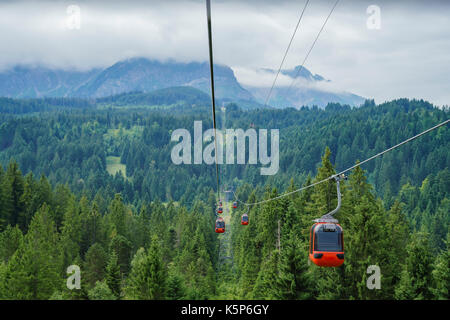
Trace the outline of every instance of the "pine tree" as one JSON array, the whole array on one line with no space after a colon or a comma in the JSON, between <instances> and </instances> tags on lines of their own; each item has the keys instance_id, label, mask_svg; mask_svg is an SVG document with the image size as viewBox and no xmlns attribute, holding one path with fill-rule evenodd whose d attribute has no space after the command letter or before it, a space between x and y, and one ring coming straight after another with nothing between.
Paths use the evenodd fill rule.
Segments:
<instances>
[{"instance_id":1,"label":"pine tree","mask_svg":"<svg viewBox=\"0 0 450 320\"><path fill-rule=\"evenodd\" d=\"M255 233L256 226L254 226L254 222L251 222L241 242L241 246L243 253L243 257L245 254L245 259L243 259L242 273L241 282L242 294L242 298L250 298L251 294L257 278L260 269L261 253L260 245L259 244L252 235ZM253 219L249 221L254 221Z\"/></svg>"},{"instance_id":2,"label":"pine tree","mask_svg":"<svg viewBox=\"0 0 450 320\"><path fill-rule=\"evenodd\" d=\"M432 271L433 281L433 286L432 290L435 299L443 300L447 300L450 298L449 294L450 278L450 233L447 233L446 249L442 250L435 262L434 266L434 270Z\"/></svg>"},{"instance_id":3,"label":"pine tree","mask_svg":"<svg viewBox=\"0 0 450 320\"><path fill-rule=\"evenodd\" d=\"M22 197L24 192L24 180L21 171L19 170L17 162L11 161L8 168L6 172L6 183L10 185L6 190L10 192L6 205L8 205L8 201L12 206L12 210L9 214L9 223L13 225L17 224L19 217L24 215L25 205Z\"/></svg>"},{"instance_id":4,"label":"pine tree","mask_svg":"<svg viewBox=\"0 0 450 320\"><path fill-rule=\"evenodd\" d=\"M6 220L3 220L4 216L3 209L4 211L3 205L4 207L4 190L3 192L4 184L4 180L5 176L3 168L0 163L0 166L0 209L0 231L1 233L2 229L3 224L6 228Z\"/></svg>"},{"instance_id":5,"label":"pine tree","mask_svg":"<svg viewBox=\"0 0 450 320\"><path fill-rule=\"evenodd\" d=\"M278 271L279 251L274 249L271 254L264 262L259 273L253 289L252 295L254 299L263 299L272 300L277 298L277 294L278 288L277 283L278 275Z\"/></svg>"},{"instance_id":6,"label":"pine tree","mask_svg":"<svg viewBox=\"0 0 450 320\"><path fill-rule=\"evenodd\" d=\"M106 268L106 283L116 298L120 299L121 295L121 286L122 278L121 274L120 267L118 263L116 252L112 251L107 265Z\"/></svg>"},{"instance_id":7,"label":"pine tree","mask_svg":"<svg viewBox=\"0 0 450 320\"><path fill-rule=\"evenodd\" d=\"M7 299L7 291L6 286L7 280L6 275L7 277L7 264L3 261L0 260L0 300L4 300Z\"/></svg>"},{"instance_id":8,"label":"pine tree","mask_svg":"<svg viewBox=\"0 0 450 320\"><path fill-rule=\"evenodd\" d=\"M74 260L80 257L80 249L79 244L81 240L81 227L80 209L75 200L73 196L70 201L66 212L62 221L61 244L63 251L63 265L66 266L74 264Z\"/></svg>"},{"instance_id":9,"label":"pine tree","mask_svg":"<svg viewBox=\"0 0 450 320\"><path fill-rule=\"evenodd\" d=\"M106 283L103 281L97 281L92 289L89 290L88 294L89 300L117 300L117 298L113 293Z\"/></svg>"},{"instance_id":10,"label":"pine tree","mask_svg":"<svg viewBox=\"0 0 450 320\"><path fill-rule=\"evenodd\" d=\"M182 275L178 273L175 269L175 267L172 263L169 268L167 284L167 299L170 300L182 300L186 295L186 289Z\"/></svg>"},{"instance_id":11,"label":"pine tree","mask_svg":"<svg viewBox=\"0 0 450 320\"><path fill-rule=\"evenodd\" d=\"M81 211L81 226L82 224L81 236L80 249L82 254L86 252L90 247L96 243L98 243L107 246L106 235L102 218L99 212L97 203L94 201L91 207L87 208Z\"/></svg>"},{"instance_id":12,"label":"pine tree","mask_svg":"<svg viewBox=\"0 0 450 320\"><path fill-rule=\"evenodd\" d=\"M258 214L258 222L257 226L258 230L256 237L256 241L263 244L262 249L262 256L268 256L277 247L278 241L277 237L278 221L282 216L287 209L286 202L283 198L283 200L277 200L268 202L263 205L261 210ZM268 198L272 198L278 196L276 189L270 192L268 187L265 197Z\"/></svg>"},{"instance_id":13,"label":"pine tree","mask_svg":"<svg viewBox=\"0 0 450 320\"><path fill-rule=\"evenodd\" d=\"M197 255L198 256L197 260L193 263L192 268L193 274L192 278L191 283L193 283L197 290L197 299L206 299L211 296L215 294L215 274L213 268L206 250L202 248L199 251Z\"/></svg>"},{"instance_id":14,"label":"pine tree","mask_svg":"<svg viewBox=\"0 0 450 320\"><path fill-rule=\"evenodd\" d=\"M151 299L160 300L165 299L166 295L166 272L165 267L162 260L160 244L157 236L153 236L151 244L148 251L146 265L149 271L147 280L148 286L148 298Z\"/></svg>"},{"instance_id":15,"label":"pine tree","mask_svg":"<svg viewBox=\"0 0 450 320\"><path fill-rule=\"evenodd\" d=\"M62 270L61 254L59 248L59 241L55 226L50 216L48 207L44 204L32 219L28 233L8 264L7 275L7 297L11 299L48 299L62 284L60 270Z\"/></svg>"},{"instance_id":16,"label":"pine tree","mask_svg":"<svg viewBox=\"0 0 450 320\"><path fill-rule=\"evenodd\" d=\"M118 263L121 273L125 275L129 273L130 267L131 254L132 246L131 242L126 238L121 235L116 235L111 239L110 246L110 251L114 251L117 257Z\"/></svg>"},{"instance_id":17,"label":"pine tree","mask_svg":"<svg viewBox=\"0 0 450 320\"><path fill-rule=\"evenodd\" d=\"M336 182L332 179L318 185L314 188L314 192L311 196L312 201L308 204L307 209L309 212L313 212L315 216L321 216L331 211L336 207L337 200L336 186ZM316 177L313 182L317 182L329 177L335 174L334 168L330 160L331 154L330 148L326 147L325 152L323 156L321 165L318 169L318 173Z\"/></svg>"},{"instance_id":18,"label":"pine tree","mask_svg":"<svg viewBox=\"0 0 450 320\"><path fill-rule=\"evenodd\" d=\"M14 213L14 201L12 193L12 187L6 174L2 174L0 177L0 231L2 231L6 228L8 224L11 224Z\"/></svg>"},{"instance_id":19,"label":"pine tree","mask_svg":"<svg viewBox=\"0 0 450 320\"><path fill-rule=\"evenodd\" d=\"M45 175L42 174L37 184L37 194L38 202L41 206L44 202L45 203L51 208L53 208L53 197L52 188L49 181L48 180ZM52 218L55 223L57 230L59 230L62 222L63 216L60 216L56 215L56 211L52 210L50 210L50 214Z\"/></svg>"},{"instance_id":20,"label":"pine tree","mask_svg":"<svg viewBox=\"0 0 450 320\"><path fill-rule=\"evenodd\" d=\"M109 214L113 229L117 235L122 235L120 236L127 237L126 226L126 208L123 202L122 198L120 194L116 194L113 200L109 209Z\"/></svg>"},{"instance_id":21,"label":"pine tree","mask_svg":"<svg viewBox=\"0 0 450 320\"><path fill-rule=\"evenodd\" d=\"M0 234L0 261L8 262L18 248L22 245L23 241L23 236L21 231L17 225L13 227L9 224L4 232Z\"/></svg>"},{"instance_id":22,"label":"pine tree","mask_svg":"<svg viewBox=\"0 0 450 320\"><path fill-rule=\"evenodd\" d=\"M38 203L37 190L37 185L34 179L32 172L26 175L24 183L24 191L22 195L22 200L24 204L25 209L18 218L18 224L21 230L25 232L27 231L33 215L43 203Z\"/></svg>"},{"instance_id":23,"label":"pine tree","mask_svg":"<svg viewBox=\"0 0 450 320\"><path fill-rule=\"evenodd\" d=\"M430 236L430 245L434 254L438 253L446 247L445 241L447 233L450 227L450 198L444 198L439 204L439 206L431 219L429 230Z\"/></svg>"},{"instance_id":24,"label":"pine tree","mask_svg":"<svg viewBox=\"0 0 450 320\"><path fill-rule=\"evenodd\" d=\"M105 276L107 263L107 255L104 249L99 243L95 243L90 247L85 256L84 269L84 279L88 286L93 287L97 281L103 280Z\"/></svg>"},{"instance_id":25,"label":"pine tree","mask_svg":"<svg viewBox=\"0 0 450 320\"><path fill-rule=\"evenodd\" d=\"M142 248L140 248L133 259L132 268L128 280L128 285L126 290L127 294L127 298L131 299L150 300L161 300L166 298L167 285L166 284L166 272L165 267L162 261L160 244L156 235L152 239L151 245L147 252Z\"/></svg>"},{"instance_id":26,"label":"pine tree","mask_svg":"<svg viewBox=\"0 0 450 320\"><path fill-rule=\"evenodd\" d=\"M125 288L125 295L126 299L144 299L140 297L144 296L147 290L146 272L145 267L147 256L146 252L144 248L139 248L133 258L131 262L131 271L127 279L127 285Z\"/></svg>"},{"instance_id":27,"label":"pine tree","mask_svg":"<svg viewBox=\"0 0 450 320\"><path fill-rule=\"evenodd\" d=\"M401 204L397 201L395 201L392 207L389 211L386 218L386 243L390 247L388 262L383 265L383 273L382 282L383 292L387 294L383 297L386 299L393 299L395 290L400 280L401 275L404 263L407 256L406 247L409 241L409 226L405 216L402 211Z\"/></svg>"},{"instance_id":28,"label":"pine tree","mask_svg":"<svg viewBox=\"0 0 450 320\"><path fill-rule=\"evenodd\" d=\"M377 201L372 193L372 187L368 183L363 171L360 167L356 167L349 177L349 184L345 191L343 203L340 216L343 217L342 222L344 227L345 261L343 268L337 271L337 274L341 276L342 291L340 294L341 298L370 299L381 298L382 292L379 290L369 290L366 283L368 278L367 269L370 265L375 265L380 267L385 276L385 268L388 264L389 251L388 250L389 246L386 231L386 227L384 223L386 215L381 201Z\"/></svg>"},{"instance_id":29,"label":"pine tree","mask_svg":"<svg viewBox=\"0 0 450 320\"><path fill-rule=\"evenodd\" d=\"M430 299L433 297L431 292L432 282L432 264L433 258L430 252L428 239L428 235L423 233L413 234L413 237L407 249L408 255L404 269L402 273L400 282L395 292L395 297L398 299L421 300L426 299Z\"/></svg>"},{"instance_id":30,"label":"pine tree","mask_svg":"<svg viewBox=\"0 0 450 320\"><path fill-rule=\"evenodd\" d=\"M345 267L348 284L353 283L353 285L349 287L350 291L350 297L361 299L367 299L373 294L377 294L379 291L372 290L368 290L366 286L367 275L366 271L368 266L373 265L379 265L382 270L386 259L382 254L386 254L385 239L383 229L383 225L381 224L382 210L379 206L373 203L364 195L361 199L361 203L356 205L354 214L351 218L347 234L350 234L347 238L346 257Z\"/></svg>"},{"instance_id":31,"label":"pine tree","mask_svg":"<svg viewBox=\"0 0 450 320\"><path fill-rule=\"evenodd\" d=\"M133 221L132 243L134 244L133 249L136 250L141 247L145 248L149 246L150 240L149 214L149 210L145 204L141 208L139 215Z\"/></svg>"},{"instance_id":32,"label":"pine tree","mask_svg":"<svg viewBox=\"0 0 450 320\"><path fill-rule=\"evenodd\" d=\"M282 247L278 269L279 269L279 277L277 281L277 288L276 297L279 299L291 299L289 300L300 299L302 300L310 298L310 291L309 289L311 284L308 272L309 266L308 268L307 246L299 240L297 236L291 233L288 240L284 242Z\"/></svg>"}]
</instances>

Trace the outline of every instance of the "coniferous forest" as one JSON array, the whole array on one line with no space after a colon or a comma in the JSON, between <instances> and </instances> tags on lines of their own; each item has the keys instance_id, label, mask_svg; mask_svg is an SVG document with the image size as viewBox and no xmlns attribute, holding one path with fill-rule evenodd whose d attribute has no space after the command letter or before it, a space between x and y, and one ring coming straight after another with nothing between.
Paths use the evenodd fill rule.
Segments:
<instances>
[{"instance_id":1,"label":"coniferous forest","mask_svg":"<svg viewBox=\"0 0 450 320\"><path fill-rule=\"evenodd\" d=\"M170 157L172 147L171 132L184 127L193 134L193 121L202 120L204 128L212 127L209 106L186 104L160 108L154 107L113 105L113 97L96 102L77 99L35 99L21 100L0 98L0 299L103 300L152 299L354 299L449 300L450 190L450 129L444 126L387 154L351 171L341 186L342 206L336 217L344 229L345 263L339 268L319 268L308 260L310 227L315 219L337 207L337 192L333 180L277 200L249 207L249 226L241 226L240 220L247 207L230 208L234 198L220 190L226 211L227 231L221 235L216 234L214 228L217 200L214 165L174 165ZM217 119L219 128L272 128L280 130L280 170L275 176L261 176L259 165L224 164L219 167L222 184L235 191L240 201L251 202L268 199L324 179L435 125L449 118L449 108L440 109L423 100L400 99L378 105L369 100L359 108L330 103L324 108L242 110L237 104L229 104ZM74 265L81 269L81 289L68 289L68 267ZM378 266L381 273L380 289L368 289L368 266Z\"/></svg>"}]
</instances>

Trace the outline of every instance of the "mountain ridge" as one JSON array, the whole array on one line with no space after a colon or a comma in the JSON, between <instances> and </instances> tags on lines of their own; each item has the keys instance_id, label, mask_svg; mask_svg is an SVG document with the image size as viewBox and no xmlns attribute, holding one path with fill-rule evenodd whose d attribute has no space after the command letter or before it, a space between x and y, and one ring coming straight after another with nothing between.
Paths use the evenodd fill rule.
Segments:
<instances>
[{"instance_id":1,"label":"mountain ridge","mask_svg":"<svg viewBox=\"0 0 450 320\"><path fill-rule=\"evenodd\" d=\"M147 92L174 87L190 86L210 95L210 77L209 64L205 62L192 62L186 63L170 60L165 62L139 57L119 61L106 68L95 68L85 71L57 69L41 66L36 67L21 65L15 66L0 73L0 96L18 98L65 97L88 98L102 98L134 91ZM358 106L364 102L364 98L345 92L332 92L324 90L304 87L298 87L287 95L284 87L275 87L269 104L273 104L277 107L294 107L298 108L304 105L317 105L323 108L329 102L336 102ZM224 103L233 102L241 104L249 108L262 106L264 98L269 88L244 85L239 82L231 68L224 65L214 64L216 98ZM301 77L311 84L331 82L320 75L312 74L308 69L303 67L296 78ZM300 67L298 66L293 69L280 70L283 75L294 78ZM261 70L273 73L276 71L266 68Z\"/></svg>"},{"instance_id":2,"label":"mountain ridge","mask_svg":"<svg viewBox=\"0 0 450 320\"><path fill-rule=\"evenodd\" d=\"M348 104L354 106L360 106L366 99L350 92L325 89L324 87L329 85L332 81L325 78L318 74L314 74L306 68L301 66L297 66L292 69L284 69L280 70L280 74L287 76L292 79L291 83L284 85L277 84L272 89L270 98L267 103L275 108L294 107L298 108L304 105L316 105L323 108L330 102L335 103ZM259 103L265 103L270 87L264 86L244 85L244 88L248 90L255 98ZM277 71L269 68L261 68L256 71L275 75ZM302 79L304 84L300 86L297 80Z\"/></svg>"}]
</instances>

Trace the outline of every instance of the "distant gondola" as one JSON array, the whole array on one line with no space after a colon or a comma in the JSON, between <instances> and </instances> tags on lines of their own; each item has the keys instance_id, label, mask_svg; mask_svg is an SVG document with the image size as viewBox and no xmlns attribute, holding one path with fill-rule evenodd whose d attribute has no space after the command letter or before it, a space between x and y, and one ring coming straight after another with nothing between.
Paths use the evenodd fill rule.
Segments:
<instances>
[{"instance_id":1,"label":"distant gondola","mask_svg":"<svg viewBox=\"0 0 450 320\"><path fill-rule=\"evenodd\" d=\"M218 233L224 233L225 231L225 222L222 217L218 217L216 220L215 225L215 232Z\"/></svg>"},{"instance_id":2,"label":"distant gondola","mask_svg":"<svg viewBox=\"0 0 450 320\"><path fill-rule=\"evenodd\" d=\"M242 215L241 220L241 225L248 225L249 223L249 218L247 213L246 213Z\"/></svg>"}]
</instances>

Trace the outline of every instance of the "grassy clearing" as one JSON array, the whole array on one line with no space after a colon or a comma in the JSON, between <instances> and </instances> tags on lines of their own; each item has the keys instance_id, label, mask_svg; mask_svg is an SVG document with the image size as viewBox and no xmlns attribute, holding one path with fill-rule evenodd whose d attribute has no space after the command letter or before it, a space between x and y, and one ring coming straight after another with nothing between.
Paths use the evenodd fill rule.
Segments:
<instances>
[{"instance_id":1,"label":"grassy clearing","mask_svg":"<svg viewBox=\"0 0 450 320\"><path fill-rule=\"evenodd\" d=\"M120 157L110 156L109 155L106 159L106 164L108 173L114 176L116 175L116 173L120 171L125 179L126 178L126 165L120 163Z\"/></svg>"},{"instance_id":2,"label":"grassy clearing","mask_svg":"<svg viewBox=\"0 0 450 320\"><path fill-rule=\"evenodd\" d=\"M106 159L107 170L109 174L114 175L118 172L121 171L124 178L129 180L131 179L126 177L126 165L120 163L120 157L111 155L117 154L117 150L121 148L121 144L122 146L125 141L141 137L145 126L141 126L135 125L128 129L119 125L119 127L114 129L108 129L106 133L103 135L103 139L106 145L107 154L111 154Z\"/></svg>"},{"instance_id":3,"label":"grassy clearing","mask_svg":"<svg viewBox=\"0 0 450 320\"><path fill-rule=\"evenodd\" d=\"M120 128L112 129L108 129L107 133L103 135L105 139L117 139L123 137L135 138L141 136L144 129L144 126L140 126L136 125L128 129L127 129L121 126L118 127Z\"/></svg>"}]
</instances>

